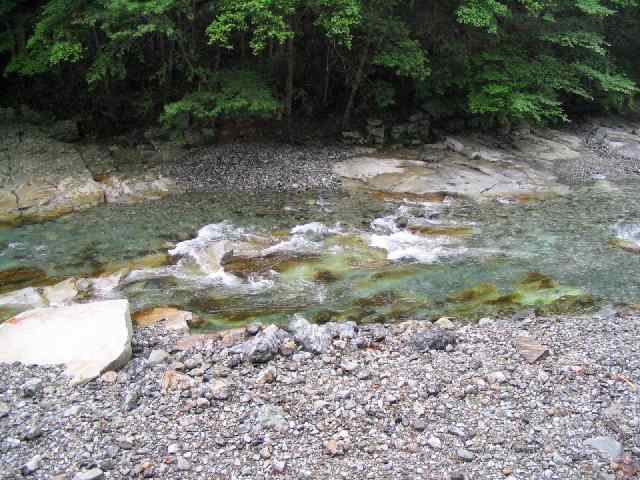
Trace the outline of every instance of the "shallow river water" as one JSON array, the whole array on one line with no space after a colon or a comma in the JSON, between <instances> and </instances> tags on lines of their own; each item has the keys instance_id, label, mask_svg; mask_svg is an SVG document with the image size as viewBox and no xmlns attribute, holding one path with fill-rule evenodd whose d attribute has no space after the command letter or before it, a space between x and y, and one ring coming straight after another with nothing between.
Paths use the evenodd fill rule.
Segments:
<instances>
[{"instance_id":1,"label":"shallow river water","mask_svg":"<svg viewBox=\"0 0 640 480\"><path fill-rule=\"evenodd\" d=\"M389 321L450 315L469 319L541 309L550 313L592 308L602 303L640 303L640 254L633 251L640 240L639 180L616 183L599 182L579 188L565 197L525 203L488 202L482 204L455 198L408 198L367 193L303 194L291 195L187 194L143 205L102 207L46 223L0 228L0 272L18 269L36 269L49 279L106 275L126 267L127 273L116 288L94 294L103 298L127 297L134 311L156 306L174 305L201 314L211 328L239 325L254 320L282 322L294 312L315 320Z\"/></svg>"}]
</instances>

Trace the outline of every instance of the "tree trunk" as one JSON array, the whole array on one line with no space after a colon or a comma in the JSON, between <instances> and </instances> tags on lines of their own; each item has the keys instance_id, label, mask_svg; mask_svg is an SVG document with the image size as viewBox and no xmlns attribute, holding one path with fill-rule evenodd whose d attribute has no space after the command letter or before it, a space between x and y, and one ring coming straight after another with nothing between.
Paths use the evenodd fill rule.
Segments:
<instances>
[{"instance_id":1,"label":"tree trunk","mask_svg":"<svg viewBox=\"0 0 640 480\"><path fill-rule=\"evenodd\" d=\"M344 113L343 117L342 126L344 128L348 128L351 120L351 116L357 92L363 78L370 46L370 41L368 38L360 58L357 71L354 80L352 84L350 93Z\"/></svg>"},{"instance_id":2,"label":"tree trunk","mask_svg":"<svg viewBox=\"0 0 640 480\"><path fill-rule=\"evenodd\" d=\"M291 140L293 132L293 121L292 117L293 107L293 92L294 84L295 62L295 48L293 35L287 40L287 51L288 49L287 63L288 69L286 83L285 112L287 119L287 135L289 140Z\"/></svg>"},{"instance_id":3,"label":"tree trunk","mask_svg":"<svg viewBox=\"0 0 640 480\"><path fill-rule=\"evenodd\" d=\"M322 104L325 109L328 105L328 101L330 81L330 59L331 49L330 45L327 45L326 57L325 64L325 74L323 92Z\"/></svg>"}]
</instances>

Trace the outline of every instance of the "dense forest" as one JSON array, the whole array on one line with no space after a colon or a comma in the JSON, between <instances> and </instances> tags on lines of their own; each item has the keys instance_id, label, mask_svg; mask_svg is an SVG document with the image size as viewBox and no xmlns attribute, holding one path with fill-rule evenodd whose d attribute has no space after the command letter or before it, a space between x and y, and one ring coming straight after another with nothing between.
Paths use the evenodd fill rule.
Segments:
<instances>
[{"instance_id":1,"label":"dense forest","mask_svg":"<svg viewBox=\"0 0 640 480\"><path fill-rule=\"evenodd\" d=\"M81 118L94 127L122 128L160 121L169 125L211 125L231 119L274 118L289 126L297 118L332 119L331 123L346 129L358 119L382 115L408 115L421 107L435 118L462 118L469 124L490 126L567 121L571 115L596 111L620 111L632 108L640 73L640 6L636 0L297 0L0 0L0 68L3 72L1 103L8 106L29 105L32 109L50 111L60 118Z\"/></svg>"}]
</instances>

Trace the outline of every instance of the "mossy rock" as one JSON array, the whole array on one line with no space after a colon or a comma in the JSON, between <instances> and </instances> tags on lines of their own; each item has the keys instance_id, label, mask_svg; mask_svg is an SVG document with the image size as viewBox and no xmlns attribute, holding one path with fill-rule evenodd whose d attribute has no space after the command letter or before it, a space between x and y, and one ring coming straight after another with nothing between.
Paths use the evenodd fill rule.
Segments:
<instances>
[{"instance_id":1,"label":"mossy rock","mask_svg":"<svg viewBox=\"0 0 640 480\"><path fill-rule=\"evenodd\" d=\"M423 236L438 236L461 237L467 237L473 234L473 228L466 226L422 226L420 227L410 227L409 230L412 233Z\"/></svg>"},{"instance_id":2,"label":"mossy rock","mask_svg":"<svg viewBox=\"0 0 640 480\"><path fill-rule=\"evenodd\" d=\"M563 315L579 313L589 310L596 305L595 299L589 293L584 295L573 295L560 297L551 303L546 305L540 306L535 310L537 316L542 316Z\"/></svg>"},{"instance_id":3,"label":"mossy rock","mask_svg":"<svg viewBox=\"0 0 640 480\"><path fill-rule=\"evenodd\" d=\"M518 287L522 289L537 289L535 290L557 288L557 284L554 280L547 276L541 273L537 272L530 272L518 283Z\"/></svg>"},{"instance_id":4,"label":"mossy rock","mask_svg":"<svg viewBox=\"0 0 640 480\"><path fill-rule=\"evenodd\" d=\"M495 284L487 283L481 283L471 288L466 289L448 296L447 301L458 303L477 302L486 302L500 298L500 294Z\"/></svg>"},{"instance_id":5,"label":"mossy rock","mask_svg":"<svg viewBox=\"0 0 640 480\"><path fill-rule=\"evenodd\" d=\"M51 278L47 276L46 272L35 268L15 268L7 270L0 271L0 293L3 293L16 290L30 286L42 286L55 283L57 279Z\"/></svg>"},{"instance_id":6,"label":"mossy rock","mask_svg":"<svg viewBox=\"0 0 640 480\"><path fill-rule=\"evenodd\" d=\"M634 242L617 238L612 238L614 239L610 239L608 243L610 247L621 249L627 252L632 253L640 253L640 245Z\"/></svg>"}]
</instances>

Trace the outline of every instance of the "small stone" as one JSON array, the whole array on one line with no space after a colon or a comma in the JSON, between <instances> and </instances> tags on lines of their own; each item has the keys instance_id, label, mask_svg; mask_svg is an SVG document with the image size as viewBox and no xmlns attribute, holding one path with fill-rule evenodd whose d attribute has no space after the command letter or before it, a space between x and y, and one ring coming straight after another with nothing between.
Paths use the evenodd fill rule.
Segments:
<instances>
[{"instance_id":1,"label":"small stone","mask_svg":"<svg viewBox=\"0 0 640 480\"><path fill-rule=\"evenodd\" d=\"M181 450L180 444L174 443L175 444L170 444L167 448L167 452L171 455L173 455L179 453Z\"/></svg>"},{"instance_id":2,"label":"small stone","mask_svg":"<svg viewBox=\"0 0 640 480\"><path fill-rule=\"evenodd\" d=\"M282 474L285 472L286 466L286 462L282 461L277 461L277 460L272 462L272 469L273 473L278 474Z\"/></svg>"},{"instance_id":3,"label":"small stone","mask_svg":"<svg viewBox=\"0 0 640 480\"><path fill-rule=\"evenodd\" d=\"M21 467L21 473L25 476L30 475L35 472L39 469L41 464L42 458L40 455L36 455Z\"/></svg>"},{"instance_id":4,"label":"small stone","mask_svg":"<svg viewBox=\"0 0 640 480\"><path fill-rule=\"evenodd\" d=\"M459 448L456 452L457 457L461 460L464 461L468 462L472 461L475 457L475 455L470 451L463 448Z\"/></svg>"},{"instance_id":5,"label":"small stone","mask_svg":"<svg viewBox=\"0 0 640 480\"><path fill-rule=\"evenodd\" d=\"M293 339L290 339L286 340L280 345L279 350L280 354L284 356L288 357L294 354L297 350L295 341L291 340Z\"/></svg>"},{"instance_id":6,"label":"small stone","mask_svg":"<svg viewBox=\"0 0 640 480\"><path fill-rule=\"evenodd\" d=\"M507 379L506 375L502 372L500 371L496 371L498 372L493 372L487 375L487 382L492 385L497 385L505 383Z\"/></svg>"},{"instance_id":7,"label":"small stone","mask_svg":"<svg viewBox=\"0 0 640 480\"><path fill-rule=\"evenodd\" d=\"M434 436L430 436L427 440L427 444L432 448L438 450L442 449L442 441L438 438Z\"/></svg>"},{"instance_id":8,"label":"small stone","mask_svg":"<svg viewBox=\"0 0 640 480\"><path fill-rule=\"evenodd\" d=\"M66 409L63 413L63 417L70 417L75 416L81 411L81 407L79 405L75 405Z\"/></svg>"},{"instance_id":9,"label":"small stone","mask_svg":"<svg viewBox=\"0 0 640 480\"><path fill-rule=\"evenodd\" d=\"M396 227L402 229L406 228L408 225L408 219L405 217L398 217L397 219L396 217L395 223Z\"/></svg>"},{"instance_id":10,"label":"small stone","mask_svg":"<svg viewBox=\"0 0 640 480\"><path fill-rule=\"evenodd\" d=\"M159 349L155 349L150 353L148 361L153 365L156 365L161 363L165 361L169 356L168 352Z\"/></svg>"},{"instance_id":11,"label":"small stone","mask_svg":"<svg viewBox=\"0 0 640 480\"><path fill-rule=\"evenodd\" d=\"M261 372L258 376L256 383L260 385L269 384L274 383L277 377L277 373L274 367L269 367Z\"/></svg>"},{"instance_id":12,"label":"small stone","mask_svg":"<svg viewBox=\"0 0 640 480\"><path fill-rule=\"evenodd\" d=\"M597 451L604 458L611 461L621 457L623 450L622 444L616 440L610 437L604 437L593 437L586 440L585 444Z\"/></svg>"},{"instance_id":13,"label":"small stone","mask_svg":"<svg viewBox=\"0 0 640 480\"><path fill-rule=\"evenodd\" d=\"M456 337L451 333L439 328L434 328L430 330L416 333L412 340L413 344L417 351L424 352L431 350L446 350L447 346L456 344Z\"/></svg>"},{"instance_id":14,"label":"small stone","mask_svg":"<svg viewBox=\"0 0 640 480\"><path fill-rule=\"evenodd\" d=\"M41 427L38 425L33 425L29 427L24 431L22 436L23 440L31 441L36 439L42 436L43 433Z\"/></svg>"},{"instance_id":15,"label":"small stone","mask_svg":"<svg viewBox=\"0 0 640 480\"><path fill-rule=\"evenodd\" d=\"M543 358L549 354L549 350L544 346L538 343L532 338L523 336L518 338L516 341L516 345L519 353L528 363L532 364Z\"/></svg>"},{"instance_id":16,"label":"small stone","mask_svg":"<svg viewBox=\"0 0 640 480\"><path fill-rule=\"evenodd\" d=\"M330 455L335 456L342 455L344 452L342 447L335 439L331 439L324 443L325 450L326 449Z\"/></svg>"},{"instance_id":17,"label":"small stone","mask_svg":"<svg viewBox=\"0 0 640 480\"><path fill-rule=\"evenodd\" d=\"M358 364L355 362L347 360L343 360L340 365L340 367L343 371L347 373L351 373L355 371L358 367Z\"/></svg>"},{"instance_id":18,"label":"small stone","mask_svg":"<svg viewBox=\"0 0 640 480\"><path fill-rule=\"evenodd\" d=\"M488 317L484 317L479 320L478 325L481 327L489 327L495 324L495 321L492 319Z\"/></svg>"},{"instance_id":19,"label":"small stone","mask_svg":"<svg viewBox=\"0 0 640 480\"><path fill-rule=\"evenodd\" d=\"M222 400L227 400L230 396L230 392L229 385L225 382L221 380L217 380L211 385L210 390L211 394L214 399L224 401Z\"/></svg>"},{"instance_id":20,"label":"small stone","mask_svg":"<svg viewBox=\"0 0 640 480\"><path fill-rule=\"evenodd\" d=\"M76 473L73 478L73 480L99 480L104 478L104 474L102 470L98 468L95 468L81 472Z\"/></svg>"},{"instance_id":21,"label":"small stone","mask_svg":"<svg viewBox=\"0 0 640 480\"><path fill-rule=\"evenodd\" d=\"M38 378L33 378L24 383L20 388L21 394L23 398L29 398L33 397L42 389L43 381Z\"/></svg>"},{"instance_id":22,"label":"small stone","mask_svg":"<svg viewBox=\"0 0 640 480\"><path fill-rule=\"evenodd\" d=\"M210 402L207 398L201 397L199 397L196 402L196 404L197 408L202 409L204 409L210 407Z\"/></svg>"},{"instance_id":23,"label":"small stone","mask_svg":"<svg viewBox=\"0 0 640 480\"><path fill-rule=\"evenodd\" d=\"M0 418L7 417L10 412L10 405L5 402L0 401Z\"/></svg>"},{"instance_id":24,"label":"small stone","mask_svg":"<svg viewBox=\"0 0 640 480\"><path fill-rule=\"evenodd\" d=\"M131 411L137 407L138 403L138 393L135 389L127 393L123 402L122 409L127 412Z\"/></svg>"},{"instance_id":25,"label":"small stone","mask_svg":"<svg viewBox=\"0 0 640 480\"><path fill-rule=\"evenodd\" d=\"M178 470L183 471L187 471L191 469L191 464L183 457L179 457L177 460L176 465Z\"/></svg>"},{"instance_id":26,"label":"small stone","mask_svg":"<svg viewBox=\"0 0 640 480\"><path fill-rule=\"evenodd\" d=\"M425 430L427 426L426 421L422 418L417 418L413 420L412 425L415 430L419 432L421 432Z\"/></svg>"},{"instance_id":27,"label":"small stone","mask_svg":"<svg viewBox=\"0 0 640 480\"><path fill-rule=\"evenodd\" d=\"M247 335L250 336L254 336L258 334L261 330L262 329L262 325L258 323L254 323L247 325L247 326L245 330Z\"/></svg>"},{"instance_id":28,"label":"small stone","mask_svg":"<svg viewBox=\"0 0 640 480\"><path fill-rule=\"evenodd\" d=\"M117 372L110 370L101 375L100 380L101 381L105 383L109 383L112 384L117 382L118 378L118 376Z\"/></svg>"},{"instance_id":29,"label":"small stone","mask_svg":"<svg viewBox=\"0 0 640 480\"><path fill-rule=\"evenodd\" d=\"M441 317L435 322L435 326L447 330L451 330L455 329L455 325L451 317Z\"/></svg>"}]
</instances>

